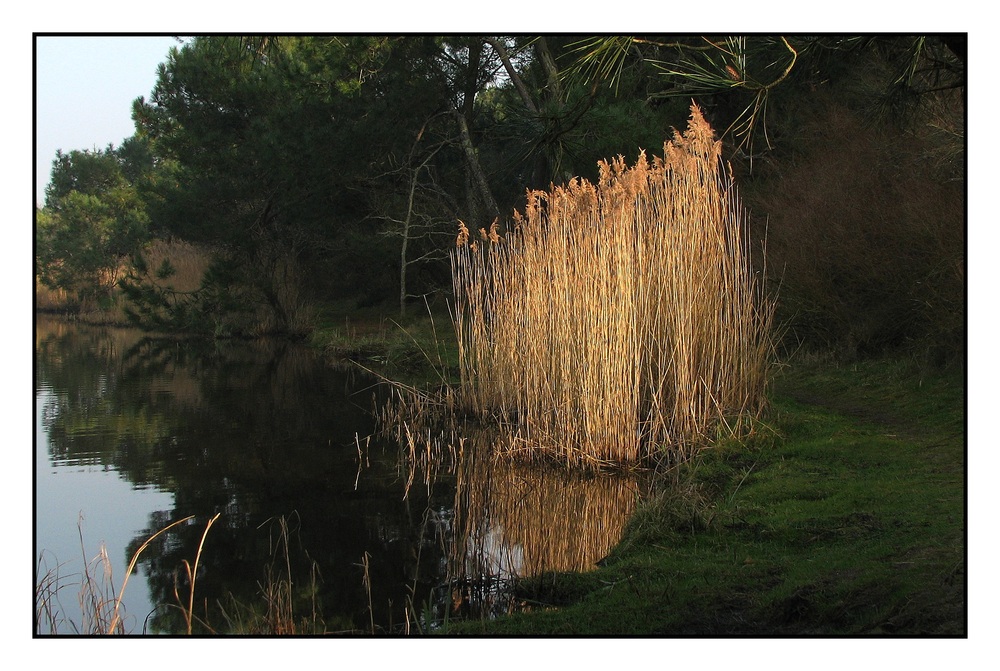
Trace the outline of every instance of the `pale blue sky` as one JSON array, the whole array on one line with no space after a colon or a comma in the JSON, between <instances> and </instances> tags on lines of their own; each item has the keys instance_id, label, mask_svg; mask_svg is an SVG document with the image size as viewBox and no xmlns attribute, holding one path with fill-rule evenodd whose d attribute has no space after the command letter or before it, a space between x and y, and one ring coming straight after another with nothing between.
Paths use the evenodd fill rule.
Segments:
<instances>
[{"instance_id":1,"label":"pale blue sky","mask_svg":"<svg viewBox=\"0 0 1000 671\"><path fill-rule=\"evenodd\" d=\"M56 151L104 149L110 142L117 146L135 131L131 116L131 103L139 96L148 97L155 83L158 64L165 61L170 47L179 45L172 36L73 36L35 37L36 106L36 203L42 204Z\"/></svg>"}]
</instances>

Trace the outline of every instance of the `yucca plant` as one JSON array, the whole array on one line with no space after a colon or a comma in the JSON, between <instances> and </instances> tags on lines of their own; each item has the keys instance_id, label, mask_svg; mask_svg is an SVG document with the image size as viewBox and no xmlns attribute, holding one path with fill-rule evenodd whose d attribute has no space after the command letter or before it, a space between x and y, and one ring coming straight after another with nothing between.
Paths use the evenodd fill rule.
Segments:
<instances>
[{"instance_id":1,"label":"yucca plant","mask_svg":"<svg viewBox=\"0 0 1000 671\"><path fill-rule=\"evenodd\" d=\"M555 454L575 463L635 463L664 450L682 457L720 426L763 409L774 301L764 293L763 268L753 268L745 216L731 177L720 160L720 145L697 106L692 106L688 130L664 144L664 158L647 159L644 153L630 168L621 157L601 164L598 184L579 179L546 192L529 192L524 213L515 213L513 231L501 238L496 225L475 235L462 223L452 261L456 306L453 318L458 338L462 398L472 412L505 418L517 427L509 447L528 455Z\"/></svg>"}]
</instances>

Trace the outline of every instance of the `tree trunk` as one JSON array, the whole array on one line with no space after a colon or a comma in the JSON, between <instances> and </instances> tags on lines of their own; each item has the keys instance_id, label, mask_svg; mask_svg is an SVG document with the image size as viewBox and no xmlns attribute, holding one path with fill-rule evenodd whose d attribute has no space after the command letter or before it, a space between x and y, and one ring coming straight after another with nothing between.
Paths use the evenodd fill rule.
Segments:
<instances>
[{"instance_id":1,"label":"tree trunk","mask_svg":"<svg viewBox=\"0 0 1000 671\"><path fill-rule=\"evenodd\" d=\"M548 100L552 103L560 105L562 101L562 92L559 80L559 73L558 68L544 37L539 37L535 43L536 53L537 53L545 71L547 81L546 88Z\"/></svg>"},{"instance_id":2,"label":"tree trunk","mask_svg":"<svg viewBox=\"0 0 1000 671\"><path fill-rule=\"evenodd\" d=\"M399 298L399 315L401 320L405 318L406 308L407 289L406 278L408 262L407 261L407 250L409 238L409 215L408 213L406 226L404 226L403 237L400 254L400 275Z\"/></svg>"},{"instance_id":3,"label":"tree trunk","mask_svg":"<svg viewBox=\"0 0 1000 671\"><path fill-rule=\"evenodd\" d=\"M473 144L466 119L459 111L453 108L453 112L459 126L461 144L466 160L467 167L471 174L477 193L488 212L487 216L500 217L499 207L493 197L485 175L479 162L477 153ZM475 222L479 225L483 222Z\"/></svg>"},{"instance_id":4,"label":"tree trunk","mask_svg":"<svg viewBox=\"0 0 1000 671\"><path fill-rule=\"evenodd\" d=\"M520 95L527 109L534 115L538 115L538 109L531 97L523 81L514 68L505 47L497 39L488 37L483 40L491 45L497 53L508 74Z\"/></svg>"}]
</instances>

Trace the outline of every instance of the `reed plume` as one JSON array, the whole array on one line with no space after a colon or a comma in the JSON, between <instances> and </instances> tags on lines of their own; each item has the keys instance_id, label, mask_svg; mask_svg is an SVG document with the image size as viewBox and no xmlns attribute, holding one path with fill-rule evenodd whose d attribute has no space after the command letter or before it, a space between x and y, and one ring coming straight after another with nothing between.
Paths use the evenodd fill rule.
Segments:
<instances>
[{"instance_id":1,"label":"reed plume","mask_svg":"<svg viewBox=\"0 0 1000 671\"><path fill-rule=\"evenodd\" d=\"M761 412L765 402L766 373L770 355L774 300L764 292L763 270L752 267L746 217L730 173L721 160L721 146L697 106L692 106L688 129L664 144L664 156L649 160L643 152L632 167L621 158L600 162L597 184L579 178L545 192L529 191L524 213L514 212L513 230L501 238L495 224L476 241L463 223L451 257L456 304L452 320L458 336L462 401L475 413L507 419L517 428L508 448L531 456L551 454L575 463L634 463L664 452L685 457L720 427Z\"/></svg>"}]
</instances>

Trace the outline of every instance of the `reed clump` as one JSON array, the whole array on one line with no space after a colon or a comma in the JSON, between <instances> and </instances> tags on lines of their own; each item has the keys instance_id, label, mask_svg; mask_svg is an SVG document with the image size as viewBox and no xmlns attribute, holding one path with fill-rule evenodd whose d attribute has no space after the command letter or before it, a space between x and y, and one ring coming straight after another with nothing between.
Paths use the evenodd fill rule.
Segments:
<instances>
[{"instance_id":1,"label":"reed clump","mask_svg":"<svg viewBox=\"0 0 1000 671\"><path fill-rule=\"evenodd\" d=\"M547 192L529 191L524 213L514 212L514 230L501 237L496 224L475 236L463 223L451 258L456 302L453 318L458 340L461 400L473 413L509 420L515 428L508 449L527 456L552 455L578 464L636 463L665 453L684 458L724 427L736 432L742 419L759 414L764 409L774 304L764 287L763 264L754 265L746 217L730 173L720 158L721 145L699 109L693 104L688 128L664 144L664 157L649 160L643 152L631 167L621 157L601 164L597 184L579 178Z\"/></svg>"}]
</instances>

